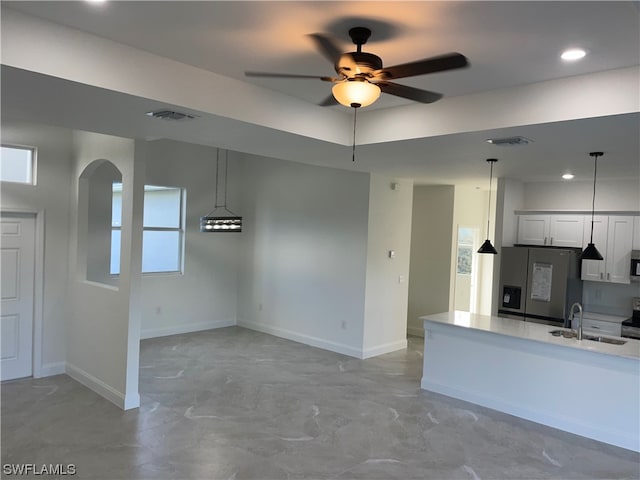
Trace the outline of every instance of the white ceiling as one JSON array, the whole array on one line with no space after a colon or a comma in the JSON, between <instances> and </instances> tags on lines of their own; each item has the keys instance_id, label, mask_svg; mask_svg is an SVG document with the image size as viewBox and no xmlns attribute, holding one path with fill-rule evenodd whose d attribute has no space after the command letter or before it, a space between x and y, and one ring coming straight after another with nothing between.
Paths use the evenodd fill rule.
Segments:
<instances>
[{"instance_id":1,"label":"white ceiling","mask_svg":"<svg viewBox=\"0 0 640 480\"><path fill-rule=\"evenodd\" d=\"M448 98L493 91L550 80L640 65L640 10L637 2L583 1L555 2L360 2L344 1L322 2L244 2L170 2L158 1L89 3L48 1L44 2L1 2L6 7L243 82L255 84L278 101L286 95L309 104L308 116L320 116L318 103L330 93L330 84L314 80L244 78L244 70L320 75L333 75L332 65L315 50L307 34L319 32L333 35L351 52L347 31L351 26L368 26L374 33L363 49L381 56L387 66L455 51L465 54L471 63L470 68L397 81L415 87L441 92ZM334 167L375 172L414 179L423 183L468 183L486 179L485 157L499 157L496 174L531 181L556 180L569 169L585 180L592 174L591 150L605 150L599 174L603 178L640 178L639 113L458 133L359 145L355 164L350 161L350 147L272 128L198 111L199 119L173 127L136 116L138 111L168 105L162 99L129 95L4 67L2 73L2 115L140 138L171 138ZM382 129L388 111L396 117L413 103L385 94L374 106L363 109L362 116L374 114ZM497 147L484 143L486 138L520 134L536 141L527 147ZM559 52L572 45L586 48L590 54L582 61L569 64L559 60ZM350 128L350 109L324 106L346 118L343 125ZM100 105L110 105L107 111L95 109ZM287 116L284 108L272 115Z\"/></svg>"}]
</instances>

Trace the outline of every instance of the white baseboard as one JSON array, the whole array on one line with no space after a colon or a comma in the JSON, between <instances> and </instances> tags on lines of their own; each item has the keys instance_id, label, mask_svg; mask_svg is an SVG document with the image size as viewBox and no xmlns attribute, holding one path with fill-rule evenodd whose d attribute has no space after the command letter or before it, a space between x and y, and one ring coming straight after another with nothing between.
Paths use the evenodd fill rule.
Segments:
<instances>
[{"instance_id":1,"label":"white baseboard","mask_svg":"<svg viewBox=\"0 0 640 480\"><path fill-rule=\"evenodd\" d=\"M424 338L424 328L422 327L408 327L406 332L410 335Z\"/></svg>"},{"instance_id":2,"label":"white baseboard","mask_svg":"<svg viewBox=\"0 0 640 480\"><path fill-rule=\"evenodd\" d=\"M66 365L65 362L51 362L53 363L43 364L38 371L34 371L34 378L42 378L62 374L64 374L66 370L65 369Z\"/></svg>"},{"instance_id":3,"label":"white baseboard","mask_svg":"<svg viewBox=\"0 0 640 480\"><path fill-rule=\"evenodd\" d=\"M66 365L66 373L75 380L111 402L122 409L126 410L139 407L140 403L140 398L138 393L126 395L97 378L76 366L67 362Z\"/></svg>"},{"instance_id":4,"label":"white baseboard","mask_svg":"<svg viewBox=\"0 0 640 480\"><path fill-rule=\"evenodd\" d=\"M228 320L201 322L177 325L165 327L146 329L142 329L140 337L142 339L147 339L172 335L188 333L232 326L236 326L236 321L232 319L226 319Z\"/></svg>"},{"instance_id":5,"label":"white baseboard","mask_svg":"<svg viewBox=\"0 0 640 480\"><path fill-rule=\"evenodd\" d=\"M407 345L407 339L398 341L384 344L371 348L364 350L361 358L365 359L384 354L399 350L406 349Z\"/></svg>"},{"instance_id":6,"label":"white baseboard","mask_svg":"<svg viewBox=\"0 0 640 480\"><path fill-rule=\"evenodd\" d=\"M237 325L242 327L294 341L300 343L342 354L361 359L363 354L362 350L352 347L348 345L329 341L320 338L294 332L289 330L244 320L239 320Z\"/></svg>"}]
</instances>

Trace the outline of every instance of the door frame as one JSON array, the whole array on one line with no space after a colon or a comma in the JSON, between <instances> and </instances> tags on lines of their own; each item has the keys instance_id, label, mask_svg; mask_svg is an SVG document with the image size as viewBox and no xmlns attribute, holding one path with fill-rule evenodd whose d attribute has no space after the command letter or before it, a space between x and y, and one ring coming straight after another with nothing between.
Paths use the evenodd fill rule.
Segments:
<instances>
[{"instance_id":1,"label":"door frame","mask_svg":"<svg viewBox=\"0 0 640 480\"><path fill-rule=\"evenodd\" d=\"M20 208L2 207L0 210L0 215L9 214L24 217L30 217L35 218L34 288L33 323L32 346L32 378L38 378L50 375L45 370L43 364L42 352L43 346L43 319L44 275L44 246L45 212L43 208L39 210L26 208Z\"/></svg>"}]
</instances>

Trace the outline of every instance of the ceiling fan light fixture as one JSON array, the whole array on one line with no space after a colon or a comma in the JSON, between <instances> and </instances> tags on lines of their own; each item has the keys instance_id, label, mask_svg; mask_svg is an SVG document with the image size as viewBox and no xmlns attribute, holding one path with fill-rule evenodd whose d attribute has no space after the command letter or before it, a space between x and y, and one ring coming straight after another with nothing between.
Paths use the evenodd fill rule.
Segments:
<instances>
[{"instance_id":1,"label":"ceiling fan light fixture","mask_svg":"<svg viewBox=\"0 0 640 480\"><path fill-rule=\"evenodd\" d=\"M332 92L336 100L342 105L355 108L368 106L372 104L379 98L381 91L380 87L364 79L358 78L353 79L348 79L335 84L332 88Z\"/></svg>"}]
</instances>

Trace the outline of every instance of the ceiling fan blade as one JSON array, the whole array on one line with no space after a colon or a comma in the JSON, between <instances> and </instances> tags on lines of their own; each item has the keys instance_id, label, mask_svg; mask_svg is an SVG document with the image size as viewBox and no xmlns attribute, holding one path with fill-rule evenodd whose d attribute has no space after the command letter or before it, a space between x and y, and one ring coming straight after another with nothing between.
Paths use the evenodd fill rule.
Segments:
<instances>
[{"instance_id":1,"label":"ceiling fan blade","mask_svg":"<svg viewBox=\"0 0 640 480\"><path fill-rule=\"evenodd\" d=\"M382 80L387 79L395 79L438 72L443 71L461 68L468 66L469 64L465 56L458 53L450 53L413 62L389 67L385 67L379 70L373 71L373 76Z\"/></svg>"},{"instance_id":2,"label":"ceiling fan blade","mask_svg":"<svg viewBox=\"0 0 640 480\"><path fill-rule=\"evenodd\" d=\"M332 82L339 81L339 79L331 77L323 76L312 75L294 74L276 73L266 72L246 71L244 76L251 77L278 78L297 78L318 79L323 81Z\"/></svg>"},{"instance_id":3,"label":"ceiling fan blade","mask_svg":"<svg viewBox=\"0 0 640 480\"><path fill-rule=\"evenodd\" d=\"M320 106L333 106L339 104L333 95L328 95L324 100L317 104Z\"/></svg>"},{"instance_id":4,"label":"ceiling fan blade","mask_svg":"<svg viewBox=\"0 0 640 480\"><path fill-rule=\"evenodd\" d=\"M343 52L339 45L338 46L334 39L326 35L318 33L310 34L310 36L314 42L316 47L320 52L324 56L333 64L337 62Z\"/></svg>"},{"instance_id":5,"label":"ceiling fan blade","mask_svg":"<svg viewBox=\"0 0 640 480\"><path fill-rule=\"evenodd\" d=\"M393 95L423 103L432 103L442 98L442 94L425 90L418 89L413 87L398 84L390 82L379 82L375 84L380 87L382 92Z\"/></svg>"}]
</instances>

